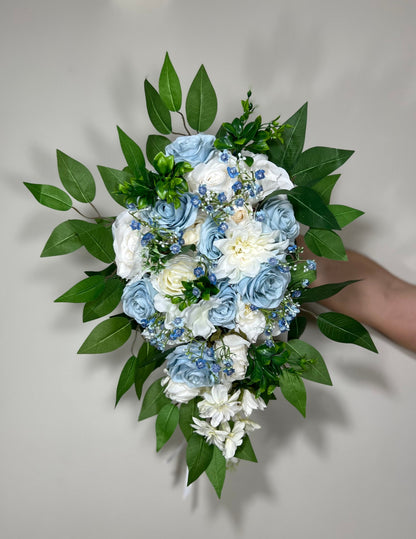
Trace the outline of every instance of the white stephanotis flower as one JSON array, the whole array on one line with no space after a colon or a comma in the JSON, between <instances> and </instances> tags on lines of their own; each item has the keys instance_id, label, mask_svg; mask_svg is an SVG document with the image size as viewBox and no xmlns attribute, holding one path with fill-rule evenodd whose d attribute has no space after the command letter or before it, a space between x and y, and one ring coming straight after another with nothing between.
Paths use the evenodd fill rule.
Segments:
<instances>
[{"instance_id":1,"label":"white stephanotis flower","mask_svg":"<svg viewBox=\"0 0 416 539\"><path fill-rule=\"evenodd\" d=\"M115 253L115 260L117 267L117 275L125 279L130 280L134 278L140 279L144 272L142 264L142 248L141 244L142 230L133 230L130 225L134 219L129 211L126 210L118 215L112 226L113 240L113 246Z\"/></svg>"},{"instance_id":2,"label":"white stephanotis flower","mask_svg":"<svg viewBox=\"0 0 416 539\"><path fill-rule=\"evenodd\" d=\"M201 418L210 418L212 427L216 427L222 422L230 420L241 409L241 404L238 400L240 393L240 389L230 396L229 397L227 385L217 384L212 387L202 395L203 400L197 403Z\"/></svg>"},{"instance_id":3,"label":"white stephanotis flower","mask_svg":"<svg viewBox=\"0 0 416 539\"><path fill-rule=\"evenodd\" d=\"M239 298L237 302L236 329L244 333L252 343L256 342L259 336L265 331L266 321L264 314L259 310L252 310L248 304L246 304Z\"/></svg>"},{"instance_id":4,"label":"white stephanotis flower","mask_svg":"<svg viewBox=\"0 0 416 539\"><path fill-rule=\"evenodd\" d=\"M236 158L232 156L229 157L228 162L224 163L219 157L222 152L215 151L210 159L205 163L200 163L190 172L186 175L186 179L190 192L197 193L200 186L205 185L208 191L218 194L223 192L229 200L233 194L232 185L236 179L232 179L228 172L228 168L234 166L237 162Z\"/></svg>"},{"instance_id":5,"label":"white stephanotis flower","mask_svg":"<svg viewBox=\"0 0 416 539\"><path fill-rule=\"evenodd\" d=\"M165 395L171 400L175 403L186 403L198 396L199 396L202 390L201 388L196 388L190 387L184 383L175 382L169 377L171 376L167 376L161 380L161 385L166 386L164 390Z\"/></svg>"},{"instance_id":6,"label":"white stephanotis flower","mask_svg":"<svg viewBox=\"0 0 416 539\"><path fill-rule=\"evenodd\" d=\"M239 422L240 422L244 424L245 433L252 432L261 428L261 425L253 421L252 420L242 416L239 415L241 414L237 414L234 419Z\"/></svg>"},{"instance_id":7,"label":"white stephanotis flower","mask_svg":"<svg viewBox=\"0 0 416 539\"><path fill-rule=\"evenodd\" d=\"M244 422L240 421L236 421L234 425L232 431L228 423L221 424L221 429L227 431L227 435L225 439L224 445L223 456L227 459L234 457L237 447L241 445L245 434L245 426Z\"/></svg>"},{"instance_id":8,"label":"white stephanotis flower","mask_svg":"<svg viewBox=\"0 0 416 539\"><path fill-rule=\"evenodd\" d=\"M264 401L261 397L255 397L251 391L244 389L242 395L241 404L242 410L247 418L251 415L254 410L263 410L267 407Z\"/></svg>"},{"instance_id":9,"label":"white stephanotis flower","mask_svg":"<svg viewBox=\"0 0 416 539\"><path fill-rule=\"evenodd\" d=\"M222 337L222 339L216 342L214 346L217 358L218 357L226 360L228 352L233 363L232 367L234 372L229 375L223 372L222 375L223 382L231 382L244 379L248 364L247 350L250 345L250 343L237 334L230 334Z\"/></svg>"},{"instance_id":10,"label":"white stephanotis flower","mask_svg":"<svg viewBox=\"0 0 416 539\"><path fill-rule=\"evenodd\" d=\"M215 428L210 424L206 421L193 417L193 422L191 426L197 434L198 434L206 438L207 443L216 445L222 452L224 445L225 438L227 435L227 431Z\"/></svg>"},{"instance_id":11,"label":"white stephanotis flower","mask_svg":"<svg viewBox=\"0 0 416 539\"><path fill-rule=\"evenodd\" d=\"M221 251L222 255L219 259L215 272L218 279L228 278L231 284L238 283L243 277L253 277L258 274L262 263L266 263L269 259L283 253L289 244L288 240L281 242L279 241L280 231L263 232L261 223L256 221L247 220L237 224L230 220L225 239L216 239L213 244Z\"/></svg>"},{"instance_id":12,"label":"white stephanotis flower","mask_svg":"<svg viewBox=\"0 0 416 539\"><path fill-rule=\"evenodd\" d=\"M191 281L195 279L194 270L198 263L195 257L187 254L179 254L166 262L163 270L160 273L151 275L151 281L154 288L159 292L166 295L182 295L184 288L181 281Z\"/></svg>"}]
</instances>

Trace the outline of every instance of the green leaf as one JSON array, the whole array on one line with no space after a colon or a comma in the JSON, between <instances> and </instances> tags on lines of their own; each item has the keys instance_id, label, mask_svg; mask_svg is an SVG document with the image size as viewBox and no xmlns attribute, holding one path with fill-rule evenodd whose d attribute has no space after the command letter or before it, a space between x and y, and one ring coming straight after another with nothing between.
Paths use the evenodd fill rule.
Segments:
<instances>
[{"instance_id":1,"label":"green leaf","mask_svg":"<svg viewBox=\"0 0 416 539\"><path fill-rule=\"evenodd\" d=\"M308 363L304 365L304 371L300 373L303 378L323 384L328 385L333 385L325 363L320 353L313 347L304 341L294 339L287 341L286 345L291 354L291 360L296 362L298 365L301 359L313 360L313 363Z\"/></svg>"},{"instance_id":2,"label":"green leaf","mask_svg":"<svg viewBox=\"0 0 416 539\"><path fill-rule=\"evenodd\" d=\"M117 387L116 394L116 399L115 406L116 406L125 393L131 388L134 383L135 379L135 372L137 361L137 357L133 355L129 358L124 366L120 375Z\"/></svg>"},{"instance_id":3,"label":"green leaf","mask_svg":"<svg viewBox=\"0 0 416 539\"><path fill-rule=\"evenodd\" d=\"M292 171L292 180L298 185L311 185L334 171L349 159L354 152L349 150L345 150L325 147L312 147L301 154Z\"/></svg>"},{"instance_id":4,"label":"green leaf","mask_svg":"<svg viewBox=\"0 0 416 539\"><path fill-rule=\"evenodd\" d=\"M135 178L139 178L147 175L145 160L142 152L140 148L135 141L128 136L121 128L117 126L118 133L121 147L124 156L126 160L128 166L131 173Z\"/></svg>"},{"instance_id":5,"label":"green leaf","mask_svg":"<svg viewBox=\"0 0 416 539\"><path fill-rule=\"evenodd\" d=\"M186 403L181 404L180 409L179 423L181 430L184 435L185 439L188 440L194 432L190 424L193 422L193 417L199 418L199 412L197 404L197 400L195 398Z\"/></svg>"},{"instance_id":6,"label":"green leaf","mask_svg":"<svg viewBox=\"0 0 416 539\"><path fill-rule=\"evenodd\" d=\"M147 140L146 149L146 154L148 159L150 163L152 163L157 154L160 152L164 153L166 146L171 142L168 138L161 135L149 135Z\"/></svg>"},{"instance_id":7,"label":"green leaf","mask_svg":"<svg viewBox=\"0 0 416 539\"><path fill-rule=\"evenodd\" d=\"M187 485L189 485L195 481L207 468L212 460L213 452L213 445L208 445L203 437L195 433L193 433L189 439L186 454L186 458L188 469L188 480Z\"/></svg>"},{"instance_id":8,"label":"green leaf","mask_svg":"<svg viewBox=\"0 0 416 539\"><path fill-rule=\"evenodd\" d=\"M359 217L364 214L364 212L347 206L341 205L328 205L329 209L336 219L340 227L342 228L346 226Z\"/></svg>"},{"instance_id":9,"label":"green leaf","mask_svg":"<svg viewBox=\"0 0 416 539\"><path fill-rule=\"evenodd\" d=\"M102 178L106 188L111 197L119 204L125 208L125 197L123 194L119 194L118 191L119 185L130 179L130 175L126 171L122 171L115 169L107 167L101 166L97 167Z\"/></svg>"},{"instance_id":10,"label":"green leaf","mask_svg":"<svg viewBox=\"0 0 416 539\"><path fill-rule=\"evenodd\" d=\"M174 111L179 111L181 107L182 99L181 85L177 74L170 60L168 53L166 52L165 58L159 78L159 92L161 98L169 110Z\"/></svg>"},{"instance_id":11,"label":"green leaf","mask_svg":"<svg viewBox=\"0 0 416 539\"><path fill-rule=\"evenodd\" d=\"M58 170L61 181L66 190L77 200L84 203L88 203L94 200L96 191L95 182L91 172L81 163L70 157L59 150L57 150L57 154Z\"/></svg>"},{"instance_id":12,"label":"green leaf","mask_svg":"<svg viewBox=\"0 0 416 539\"><path fill-rule=\"evenodd\" d=\"M290 175L292 169L299 157L303 149L305 137L307 118L307 102L301 108L284 123L289 125L292 127L287 127L282 131L283 144L279 141L270 142L270 158L274 163L288 171Z\"/></svg>"},{"instance_id":13,"label":"green leaf","mask_svg":"<svg viewBox=\"0 0 416 539\"><path fill-rule=\"evenodd\" d=\"M115 350L122 346L129 338L132 330L131 323L129 319L123 316L118 316L106 320L102 322L95 327L84 342L78 351L79 354L108 353Z\"/></svg>"},{"instance_id":14,"label":"green leaf","mask_svg":"<svg viewBox=\"0 0 416 539\"><path fill-rule=\"evenodd\" d=\"M306 327L307 321L306 317L300 316L298 316L291 322L290 327L288 334L288 338L291 339L297 339L301 336L304 331Z\"/></svg>"},{"instance_id":15,"label":"green leaf","mask_svg":"<svg viewBox=\"0 0 416 539\"><path fill-rule=\"evenodd\" d=\"M40 256L44 257L68 254L78 249L83 245L72 225L73 220L68 220L58 225L52 232Z\"/></svg>"},{"instance_id":16,"label":"green leaf","mask_svg":"<svg viewBox=\"0 0 416 539\"><path fill-rule=\"evenodd\" d=\"M217 111L217 99L216 94L205 69L202 64L191 84L186 100L186 114L189 125L198 132L205 131L211 126L215 119Z\"/></svg>"},{"instance_id":17,"label":"green leaf","mask_svg":"<svg viewBox=\"0 0 416 539\"><path fill-rule=\"evenodd\" d=\"M234 456L237 458L250 461L255 463L258 462L250 441L249 436L248 437L247 433L243 439L243 443L237 449Z\"/></svg>"},{"instance_id":18,"label":"green leaf","mask_svg":"<svg viewBox=\"0 0 416 539\"><path fill-rule=\"evenodd\" d=\"M321 197L325 204L329 204L332 191L336 183L341 175L339 174L330 175L325 177L313 184L312 189L318 193Z\"/></svg>"},{"instance_id":19,"label":"green leaf","mask_svg":"<svg viewBox=\"0 0 416 539\"><path fill-rule=\"evenodd\" d=\"M348 260L342 240L336 233L330 230L318 229L310 228L304 237L304 239L306 244L312 252L319 256L325 257L330 259L339 260Z\"/></svg>"},{"instance_id":20,"label":"green leaf","mask_svg":"<svg viewBox=\"0 0 416 539\"><path fill-rule=\"evenodd\" d=\"M215 446L214 447L211 461L206 469L206 473L215 490L217 494L218 498L221 498L221 494L225 479L226 473L226 460L221 451Z\"/></svg>"},{"instance_id":21,"label":"green leaf","mask_svg":"<svg viewBox=\"0 0 416 539\"><path fill-rule=\"evenodd\" d=\"M113 262L115 255L113 248L113 237L111 227L105 227L101 225L87 222L80 220L72 220L71 223L82 244L91 255L105 263Z\"/></svg>"},{"instance_id":22,"label":"green leaf","mask_svg":"<svg viewBox=\"0 0 416 539\"><path fill-rule=\"evenodd\" d=\"M298 186L287 192L287 195L294 208L296 219L302 223L314 228L329 229L340 229L340 227L334 216L328 208L323 202L321 198L316 192L309 188L304 186Z\"/></svg>"},{"instance_id":23,"label":"green leaf","mask_svg":"<svg viewBox=\"0 0 416 539\"><path fill-rule=\"evenodd\" d=\"M161 365L165 361L165 356L158 351L155 347L151 346L148 342L144 342L141 347L138 353L138 360L135 375L135 388L138 399L140 400L144 383L153 371Z\"/></svg>"},{"instance_id":24,"label":"green leaf","mask_svg":"<svg viewBox=\"0 0 416 539\"><path fill-rule=\"evenodd\" d=\"M94 299L100 295L104 289L105 283L105 277L100 275L95 275L84 279L72 287L66 292L55 300L55 302L61 302L82 303L90 301Z\"/></svg>"},{"instance_id":25,"label":"green leaf","mask_svg":"<svg viewBox=\"0 0 416 539\"><path fill-rule=\"evenodd\" d=\"M159 412L157 417L155 426L156 430L156 450L159 451L165 444L170 438L174 432L177 426L179 418L179 409L174 403L170 403L164 405Z\"/></svg>"},{"instance_id":26,"label":"green leaf","mask_svg":"<svg viewBox=\"0 0 416 539\"><path fill-rule=\"evenodd\" d=\"M306 390L303 381L298 374L291 372L287 370L283 370L281 375L279 377L279 382L281 391L286 400L291 404L305 417L306 411Z\"/></svg>"},{"instance_id":27,"label":"green leaf","mask_svg":"<svg viewBox=\"0 0 416 539\"><path fill-rule=\"evenodd\" d=\"M354 319L341 313L333 312L327 312L319 315L317 319L318 327L323 334L330 339L337 342L348 343L352 343L377 353L377 350L373 342L369 333L364 326Z\"/></svg>"},{"instance_id":28,"label":"green leaf","mask_svg":"<svg viewBox=\"0 0 416 539\"><path fill-rule=\"evenodd\" d=\"M328 298L338 293L344 288L349 285L359 281L360 280L350 280L345 282L335 283L331 283L315 287L302 290L302 294L296 301L300 303L315 302Z\"/></svg>"},{"instance_id":29,"label":"green leaf","mask_svg":"<svg viewBox=\"0 0 416 539\"><path fill-rule=\"evenodd\" d=\"M159 413L163 406L172 402L165 396L161 382L162 378L159 378L151 384L146 393L143 402L139 417L139 421L143 420Z\"/></svg>"},{"instance_id":30,"label":"green leaf","mask_svg":"<svg viewBox=\"0 0 416 539\"><path fill-rule=\"evenodd\" d=\"M117 266L114 262L107 266L103 269L98 271L93 271L91 270L83 272L88 276L99 275L105 276L103 277L109 276L116 273Z\"/></svg>"},{"instance_id":31,"label":"green leaf","mask_svg":"<svg viewBox=\"0 0 416 539\"><path fill-rule=\"evenodd\" d=\"M83 312L83 322L87 322L104 316L110 313L119 305L125 284L120 278L116 277L106 280L103 292L96 299L85 304Z\"/></svg>"},{"instance_id":32,"label":"green leaf","mask_svg":"<svg viewBox=\"0 0 416 539\"><path fill-rule=\"evenodd\" d=\"M50 208L62 211L66 211L72 208L72 201L68 194L59 188L55 186L43 184L36 184L27 182L23 182L39 203Z\"/></svg>"},{"instance_id":33,"label":"green leaf","mask_svg":"<svg viewBox=\"0 0 416 539\"><path fill-rule=\"evenodd\" d=\"M145 79L144 84L145 96L147 109L150 120L156 130L163 134L168 134L172 132L171 116L169 110L154 87Z\"/></svg>"}]
</instances>

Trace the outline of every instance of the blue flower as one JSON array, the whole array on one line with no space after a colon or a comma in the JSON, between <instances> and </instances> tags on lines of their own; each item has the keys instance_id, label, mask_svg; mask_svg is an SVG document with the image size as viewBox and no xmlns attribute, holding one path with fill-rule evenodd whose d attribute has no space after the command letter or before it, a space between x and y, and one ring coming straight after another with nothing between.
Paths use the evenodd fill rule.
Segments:
<instances>
[{"instance_id":1,"label":"blue flower","mask_svg":"<svg viewBox=\"0 0 416 539\"><path fill-rule=\"evenodd\" d=\"M259 308L268 309L273 309L278 307L284 297L286 289L290 281L291 277L290 273L281 273L276 266L265 265L255 277L245 277L237 284L237 289L245 303L251 304Z\"/></svg>"},{"instance_id":2,"label":"blue flower","mask_svg":"<svg viewBox=\"0 0 416 539\"><path fill-rule=\"evenodd\" d=\"M178 232L194 224L199 209L192 203L192 196L186 193L180 197L180 204L179 208L175 208L173 204L165 201L157 201L154 207L150 211L150 215L157 223L160 228Z\"/></svg>"},{"instance_id":3,"label":"blue flower","mask_svg":"<svg viewBox=\"0 0 416 539\"><path fill-rule=\"evenodd\" d=\"M211 260L216 260L222 255L218 248L214 246L214 241L224 237L224 233L219 230L219 228L212 218L207 218L204 222L201 227L200 237L198 247L199 252Z\"/></svg>"},{"instance_id":4,"label":"blue flower","mask_svg":"<svg viewBox=\"0 0 416 539\"><path fill-rule=\"evenodd\" d=\"M211 371L211 367L215 362L215 358L209 355L205 346L198 342L193 342L186 345L177 346L167 357L167 370L173 382L179 383L183 383L192 388L211 386L216 382L216 378Z\"/></svg>"},{"instance_id":5,"label":"blue flower","mask_svg":"<svg viewBox=\"0 0 416 539\"><path fill-rule=\"evenodd\" d=\"M220 291L216 297L221 301L220 305L211 309L208 316L210 321L216 326L221 326L230 329L235 328L235 320L237 312L237 297L236 292L233 287L229 285L226 281L222 281L219 285Z\"/></svg>"},{"instance_id":6,"label":"blue flower","mask_svg":"<svg viewBox=\"0 0 416 539\"><path fill-rule=\"evenodd\" d=\"M263 230L265 232L269 232L275 230L280 230L282 234L282 240L289 239L292 243L299 233L299 225L295 218L292 205L288 200L283 200L275 196L266 201L262 208L265 218L262 224Z\"/></svg>"},{"instance_id":7,"label":"blue flower","mask_svg":"<svg viewBox=\"0 0 416 539\"><path fill-rule=\"evenodd\" d=\"M124 289L122 294L123 310L127 315L134 319L140 324L144 320L150 318L155 313L155 309L153 299L157 292L153 287L149 279L146 278L127 285Z\"/></svg>"},{"instance_id":8,"label":"blue flower","mask_svg":"<svg viewBox=\"0 0 416 539\"><path fill-rule=\"evenodd\" d=\"M206 161L209 156L214 149L214 143L215 139L214 135L198 134L197 135L185 136L179 137L165 148L165 154L174 156L175 162L187 161L194 167L198 164Z\"/></svg>"},{"instance_id":9,"label":"blue flower","mask_svg":"<svg viewBox=\"0 0 416 539\"><path fill-rule=\"evenodd\" d=\"M227 170L228 174L232 179L238 176L238 171L236 167L227 167Z\"/></svg>"}]
</instances>

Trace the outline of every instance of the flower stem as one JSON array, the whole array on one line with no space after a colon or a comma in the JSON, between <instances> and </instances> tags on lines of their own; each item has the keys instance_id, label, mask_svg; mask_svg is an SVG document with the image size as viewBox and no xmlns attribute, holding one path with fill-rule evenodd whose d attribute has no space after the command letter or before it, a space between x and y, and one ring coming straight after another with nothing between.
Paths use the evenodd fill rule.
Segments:
<instances>
[{"instance_id":1,"label":"flower stem","mask_svg":"<svg viewBox=\"0 0 416 539\"><path fill-rule=\"evenodd\" d=\"M186 125L185 119L183 114L179 111L177 111L180 116L181 116L184 127L188 135L191 135L191 133L188 129Z\"/></svg>"}]
</instances>

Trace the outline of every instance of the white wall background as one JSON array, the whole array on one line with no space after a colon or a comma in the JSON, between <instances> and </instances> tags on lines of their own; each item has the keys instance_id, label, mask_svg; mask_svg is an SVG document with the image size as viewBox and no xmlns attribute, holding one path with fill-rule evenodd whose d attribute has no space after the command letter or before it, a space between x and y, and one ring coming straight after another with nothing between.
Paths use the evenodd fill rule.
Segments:
<instances>
[{"instance_id":1,"label":"white wall background","mask_svg":"<svg viewBox=\"0 0 416 539\"><path fill-rule=\"evenodd\" d=\"M205 64L221 103L217 122L234 117L249 86L266 119L280 112L284 120L308 99L310 107L307 145L328 145L357 150L354 156L343 168L343 177L334 192L335 201L365 210L367 214L343 234L347 245L365 252L404 279L416 282L414 126L416 117L415 34L416 3L409 0L291 0L238 0L201 2L197 0L2 0L0 6L1 85L0 90L0 156L2 241L0 423L0 537L7 539L101 539L137 537L266 537L324 539L411 539L415 535L416 375L415 355L374 334L379 356L358 348L327 341L311 328L306 336L325 356L335 385L332 389L308 383L308 408L306 421L281 398L258 418L264 428L252 437L260 464L242 463L237 472L228 474L221 504L205 480L183 501L183 474L168 450L156 455L152 419L137 424L138 404L128 395L114 412L114 396L118 375L129 353L128 348L104 356L76 356L76 351L95 323L82 325L80 305L55 304L51 301L81 278L81 270L93 268L89 255L80 251L62 258L38 258L51 229L68 216L39 206L22 184L22 180L59 185L55 159L56 147L94 168L97 163L118 168L123 162L114 126L119 125L142 144L152 130L147 118L142 85L145 77L156 83L166 49L187 88L201 62ZM102 187L96 204L110 214L117 209Z\"/></svg>"}]
</instances>

